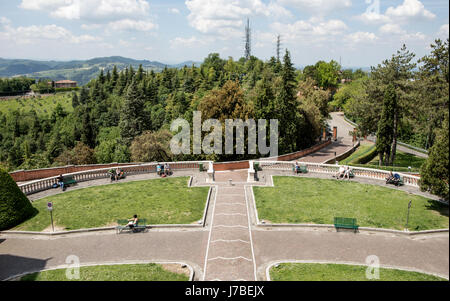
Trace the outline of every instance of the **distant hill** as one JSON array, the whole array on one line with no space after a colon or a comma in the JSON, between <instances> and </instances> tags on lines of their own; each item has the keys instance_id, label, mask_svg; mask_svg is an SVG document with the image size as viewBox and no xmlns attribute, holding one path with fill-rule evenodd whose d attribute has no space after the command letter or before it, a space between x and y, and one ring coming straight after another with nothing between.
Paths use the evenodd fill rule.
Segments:
<instances>
[{"instance_id":1,"label":"distant hill","mask_svg":"<svg viewBox=\"0 0 450 301\"><path fill-rule=\"evenodd\" d=\"M79 85L84 85L99 74L102 68L106 74L107 70L112 70L115 65L119 71L131 65L136 70L141 64L145 70L153 70L156 72L163 70L166 66L169 68L181 68L185 65L192 66L192 64L199 65L199 63L190 61L174 65L169 65L154 61L142 60L138 60L117 56L107 57L95 58L87 60L61 61L40 61L21 59L4 59L0 58L0 77L10 77L25 76L38 79L43 78L48 78L54 80L62 80L67 79L77 81Z\"/></svg>"}]
</instances>

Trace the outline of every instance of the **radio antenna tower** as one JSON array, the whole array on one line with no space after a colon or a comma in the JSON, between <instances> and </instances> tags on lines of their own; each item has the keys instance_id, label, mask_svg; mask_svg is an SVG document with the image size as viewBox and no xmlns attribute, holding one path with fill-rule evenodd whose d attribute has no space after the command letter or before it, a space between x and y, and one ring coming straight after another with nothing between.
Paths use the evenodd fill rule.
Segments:
<instances>
[{"instance_id":1,"label":"radio antenna tower","mask_svg":"<svg viewBox=\"0 0 450 301\"><path fill-rule=\"evenodd\" d=\"M281 48L280 50L281 44L281 37L279 34L277 37L277 50L276 48L277 56L277 61L280 61L280 52Z\"/></svg>"},{"instance_id":2,"label":"radio antenna tower","mask_svg":"<svg viewBox=\"0 0 450 301\"><path fill-rule=\"evenodd\" d=\"M247 17L247 24L245 30L245 40L246 38L245 47L245 58L246 60L250 59L251 55L251 30L249 22L249 20Z\"/></svg>"}]
</instances>

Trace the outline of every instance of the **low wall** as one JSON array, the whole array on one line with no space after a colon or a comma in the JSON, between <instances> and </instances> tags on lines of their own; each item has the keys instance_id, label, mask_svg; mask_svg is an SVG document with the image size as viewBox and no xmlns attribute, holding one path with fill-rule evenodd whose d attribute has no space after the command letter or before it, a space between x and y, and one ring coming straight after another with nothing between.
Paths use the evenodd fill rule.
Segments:
<instances>
[{"instance_id":1,"label":"low wall","mask_svg":"<svg viewBox=\"0 0 450 301\"><path fill-rule=\"evenodd\" d=\"M111 168L119 166L127 166L135 164L133 163L111 163L109 164L81 165L71 165L60 167L48 168L32 170L22 170L11 172L9 173L13 179L17 182L23 182L52 177L54 176L58 176L61 174L65 174L96 169Z\"/></svg>"},{"instance_id":2,"label":"low wall","mask_svg":"<svg viewBox=\"0 0 450 301\"><path fill-rule=\"evenodd\" d=\"M222 171L233 170L248 169L249 167L249 161L235 161L233 162L223 162L215 163L213 164L214 168L214 171Z\"/></svg>"},{"instance_id":3,"label":"low wall","mask_svg":"<svg viewBox=\"0 0 450 301\"><path fill-rule=\"evenodd\" d=\"M49 189L51 189L53 185L57 183L58 176L47 177L47 178L36 180L18 185L24 194L28 195ZM110 177L109 171L111 167L105 168L92 169L85 171L81 171L70 173L63 173L63 176L72 176L75 181L80 182ZM132 175L150 173L156 172L157 163L149 163L145 164L122 166L121 164L121 169L123 169L125 175ZM188 161L186 162L168 162L172 170L189 169L198 170L201 163L206 167L211 161Z\"/></svg>"},{"instance_id":4,"label":"low wall","mask_svg":"<svg viewBox=\"0 0 450 301\"><path fill-rule=\"evenodd\" d=\"M380 180L385 180L388 175L389 175L389 171L380 170L368 168L354 167L352 165L353 174L358 177L369 178ZM307 166L308 172L322 173L331 174L335 174L338 172L340 165L315 163L301 162L301 165ZM257 162L262 170L272 169L279 170L287 170L292 171L294 167L294 162L266 161L254 161ZM420 177L415 176L408 174L403 173L399 173L403 178L404 184L410 186L419 187Z\"/></svg>"},{"instance_id":5,"label":"low wall","mask_svg":"<svg viewBox=\"0 0 450 301\"><path fill-rule=\"evenodd\" d=\"M331 144L332 142L330 139L328 140L319 142L319 143L309 148L299 151L292 153L281 155L277 157L264 158L260 158L260 160L275 161L291 161L305 156L315 152Z\"/></svg>"}]
</instances>

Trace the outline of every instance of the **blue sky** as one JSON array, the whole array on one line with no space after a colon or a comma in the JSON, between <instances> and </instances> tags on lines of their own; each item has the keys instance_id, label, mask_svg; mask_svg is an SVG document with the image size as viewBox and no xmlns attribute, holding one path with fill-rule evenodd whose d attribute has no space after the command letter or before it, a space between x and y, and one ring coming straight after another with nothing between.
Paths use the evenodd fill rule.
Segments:
<instances>
[{"instance_id":1,"label":"blue sky","mask_svg":"<svg viewBox=\"0 0 450 301\"><path fill-rule=\"evenodd\" d=\"M341 59L344 66L367 66L376 65L400 49L403 43L420 58L430 52L429 46L436 38L447 39L449 34L449 0L238 0L168 0L0 0L0 58L23 58L43 60L68 60L117 55L138 59L154 60L166 63L177 63L188 60L200 61L212 52L217 52L224 58L232 57L237 60L244 54L244 29L246 17L250 19L252 30L252 54L264 60L275 55L276 37L280 33L283 49L287 48L291 53L292 59L297 66L312 64L319 60Z\"/></svg>"}]
</instances>

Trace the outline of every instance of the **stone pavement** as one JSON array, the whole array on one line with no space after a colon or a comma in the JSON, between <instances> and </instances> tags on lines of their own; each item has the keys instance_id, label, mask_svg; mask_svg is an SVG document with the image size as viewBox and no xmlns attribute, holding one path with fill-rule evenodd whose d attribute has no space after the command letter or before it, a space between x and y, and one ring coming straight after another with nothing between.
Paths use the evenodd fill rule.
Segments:
<instances>
[{"instance_id":1,"label":"stone pavement","mask_svg":"<svg viewBox=\"0 0 450 301\"><path fill-rule=\"evenodd\" d=\"M309 155L303 157L295 161L303 162L320 163L324 163L329 160L335 158L334 152L338 156L344 153L349 150L353 147L352 136L348 132L353 131L354 127L345 121L343 113L338 112L330 113L331 118L328 122L332 130L335 125L337 128L337 141L335 141L330 145L316 152Z\"/></svg>"},{"instance_id":2,"label":"stone pavement","mask_svg":"<svg viewBox=\"0 0 450 301\"><path fill-rule=\"evenodd\" d=\"M356 263L365 264L366 256L373 255L379 256L381 266L399 267L427 272L448 277L449 273L449 233L444 233L410 236L401 236L389 233L369 233L337 232L333 229L301 228L264 228L254 225L254 213L250 206L246 191L246 171L216 173L216 182L208 210L205 227L192 229L150 229L145 233L124 233L118 235L111 231L69 235L55 237L21 236L0 234L0 279L26 272L61 266L69 255L79 256L81 264L133 262L180 262L190 265L195 271L195 280L265 280L266 269L270 264L280 261L308 260L316 262ZM192 185L209 185L202 174L196 173ZM269 173L262 176L266 185L271 183ZM228 184L228 179L232 179L232 186ZM135 176L140 179L146 175Z\"/></svg>"}]
</instances>

